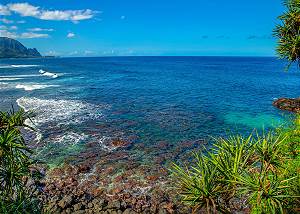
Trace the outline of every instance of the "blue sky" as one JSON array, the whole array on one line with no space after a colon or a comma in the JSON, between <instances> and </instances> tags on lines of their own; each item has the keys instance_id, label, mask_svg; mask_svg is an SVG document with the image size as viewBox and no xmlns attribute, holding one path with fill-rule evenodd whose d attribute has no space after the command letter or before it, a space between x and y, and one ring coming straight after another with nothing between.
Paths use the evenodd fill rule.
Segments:
<instances>
[{"instance_id":1,"label":"blue sky","mask_svg":"<svg viewBox=\"0 0 300 214\"><path fill-rule=\"evenodd\" d=\"M208 56L212 55L245 56L273 56L276 42L272 35L272 30L277 22L276 18L284 11L281 0L254 0L250 1L230 0L143 0L56 0L32 0L18 1L0 0L0 36L8 36L17 39L29 47L35 47L44 54L55 54L65 56L100 56L145 55L193 55Z\"/></svg>"}]
</instances>

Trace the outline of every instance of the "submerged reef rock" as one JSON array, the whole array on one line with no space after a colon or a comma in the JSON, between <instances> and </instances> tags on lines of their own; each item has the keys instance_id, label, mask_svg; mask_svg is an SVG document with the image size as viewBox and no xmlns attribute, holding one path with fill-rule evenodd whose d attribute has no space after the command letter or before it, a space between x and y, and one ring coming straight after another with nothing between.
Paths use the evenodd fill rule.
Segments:
<instances>
[{"instance_id":1,"label":"submerged reef rock","mask_svg":"<svg viewBox=\"0 0 300 214\"><path fill-rule=\"evenodd\" d=\"M279 98L273 102L273 106L274 106L282 110L284 110L292 112L299 113L300 111L300 98Z\"/></svg>"}]
</instances>

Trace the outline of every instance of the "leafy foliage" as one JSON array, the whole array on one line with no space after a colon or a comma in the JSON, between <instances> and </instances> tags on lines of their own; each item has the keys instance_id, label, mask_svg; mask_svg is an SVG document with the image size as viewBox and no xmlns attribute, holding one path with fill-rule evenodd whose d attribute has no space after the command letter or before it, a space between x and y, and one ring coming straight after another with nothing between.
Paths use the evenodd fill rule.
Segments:
<instances>
[{"instance_id":1,"label":"leafy foliage","mask_svg":"<svg viewBox=\"0 0 300 214\"><path fill-rule=\"evenodd\" d=\"M215 213L218 211L224 213L233 213L237 203L242 204L242 201L246 201L252 213L296 213L299 209L300 200L299 175L300 166L299 162L300 158L299 152L300 140L300 115L298 115L292 125L262 134L250 135L246 138L239 135L216 139L211 149L195 155L195 163L190 166L181 166L177 164L173 165L172 171L177 181L177 188L183 202L191 206L196 210L202 209L207 211L207 213Z\"/></svg>"},{"instance_id":2,"label":"leafy foliage","mask_svg":"<svg viewBox=\"0 0 300 214\"><path fill-rule=\"evenodd\" d=\"M15 112L14 111L8 112L0 112L0 188L0 213L38 213L39 209L38 202L32 194L33 190L27 187L29 179L33 179L36 174L33 171L33 166L34 162L30 156L32 152L26 144L21 132L21 129L25 127L30 128L25 124L25 120L29 119L30 115L22 110Z\"/></svg>"},{"instance_id":3,"label":"leafy foliage","mask_svg":"<svg viewBox=\"0 0 300 214\"><path fill-rule=\"evenodd\" d=\"M284 0L284 4L288 10L282 15L278 17L281 23L277 25L274 31L274 35L278 38L278 43L277 52L280 58L285 59L291 62L297 62L300 67L300 0Z\"/></svg>"}]
</instances>

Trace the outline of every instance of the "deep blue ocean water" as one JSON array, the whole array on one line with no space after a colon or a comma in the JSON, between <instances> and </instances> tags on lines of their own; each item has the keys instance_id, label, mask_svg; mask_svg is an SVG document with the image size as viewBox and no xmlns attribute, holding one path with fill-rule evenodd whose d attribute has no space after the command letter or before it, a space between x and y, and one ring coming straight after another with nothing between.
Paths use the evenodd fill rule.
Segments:
<instances>
[{"instance_id":1,"label":"deep blue ocean water","mask_svg":"<svg viewBox=\"0 0 300 214\"><path fill-rule=\"evenodd\" d=\"M246 134L255 129L268 129L284 121L285 115L272 106L272 102L275 98L284 97L297 97L300 93L300 75L293 68L288 72L284 72L285 63L274 58L236 57L110 57L105 58L66 58L32 59L0 59L0 104L1 110L8 110L12 105L22 107L26 110L32 110L36 116L32 119L39 133L36 137L34 146L39 158L55 164L61 163L69 157L80 154L91 142L97 145L97 152L106 151L114 152L116 148L110 143L115 139L121 139L131 143L128 152L142 161L150 160L162 151L158 145L165 141L171 145L179 145L185 142L195 142L213 136L222 136L229 132ZM172 152L170 145L165 152ZM143 148L154 148L147 151Z\"/></svg>"}]
</instances>

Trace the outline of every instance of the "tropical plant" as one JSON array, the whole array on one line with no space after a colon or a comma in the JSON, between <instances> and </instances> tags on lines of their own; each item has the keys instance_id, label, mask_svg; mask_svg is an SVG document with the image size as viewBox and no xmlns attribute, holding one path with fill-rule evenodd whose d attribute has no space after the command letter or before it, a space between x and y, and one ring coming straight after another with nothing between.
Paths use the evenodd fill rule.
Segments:
<instances>
[{"instance_id":1,"label":"tropical plant","mask_svg":"<svg viewBox=\"0 0 300 214\"><path fill-rule=\"evenodd\" d=\"M277 25L274 31L274 34L278 39L277 53L281 59L285 59L291 62L297 62L300 67L300 0L285 0L284 5L286 6L287 10L283 15L279 16L280 24Z\"/></svg>"},{"instance_id":2,"label":"tropical plant","mask_svg":"<svg viewBox=\"0 0 300 214\"><path fill-rule=\"evenodd\" d=\"M209 214L218 211L224 213L232 213L237 201L247 200L252 213L292 213L296 212L300 194L299 175L300 168L299 163L300 158L299 154L300 132L296 130L300 127L298 123L300 116L297 116L292 125L288 127L260 134L252 135L245 137L239 135L226 138L217 138L209 151L205 150L205 154L195 155L195 163L190 166L181 167L177 164L173 165L172 171L177 181L177 188L183 202L197 210L201 208L205 208ZM297 147L289 148L291 139ZM298 152L293 149L298 148Z\"/></svg>"},{"instance_id":3,"label":"tropical plant","mask_svg":"<svg viewBox=\"0 0 300 214\"><path fill-rule=\"evenodd\" d=\"M225 211L219 202L219 197L222 191L222 185L218 183L217 177L219 176L217 168L203 155L199 154L194 154L196 161L195 166L189 167L184 168L174 163L173 168L173 172L176 177L177 182L177 186L184 202L193 208L193 213L203 208L209 213L217 213L217 211Z\"/></svg>"},{"instance_id":4,"label":"tropical plant","mask_svg":"<svg viewBox=\"0 0 300 214\"><path fill-rule=\"evenodd\" d=\"M33 172L33 167L34 162L31 157L32 152L28 147L22 134L23 127L30 128L32 127L27 126L25 122L30 116L30 114L26 113L22 110L16 112L13 110L9 112L0 112L0 188L0 213L36 213L40 210L36 199L32 194L35 189L29 189L27 181L34 178L37 174Z\"/></svg>"},{"instance_id":5,"label":"tropical plant","mask_svg":"<svg viewBox=\"0 0 300 214\"><path fill-rule=\"evenodd\" d=\"M245 172L237 177L234 182L239 185L239 190L238 194L247 196L248 201L251 205L252 213L263 213L267 214L272 213L272 214L281 213L285 213L286 209L288 206L289 197L290 198L294 196L290 194L290 188L291 180L295 179L295 177L289 179L285 179L275 173L270 173L265 170L259 173L253 173Z\"/></svg>"}]
</instances>

